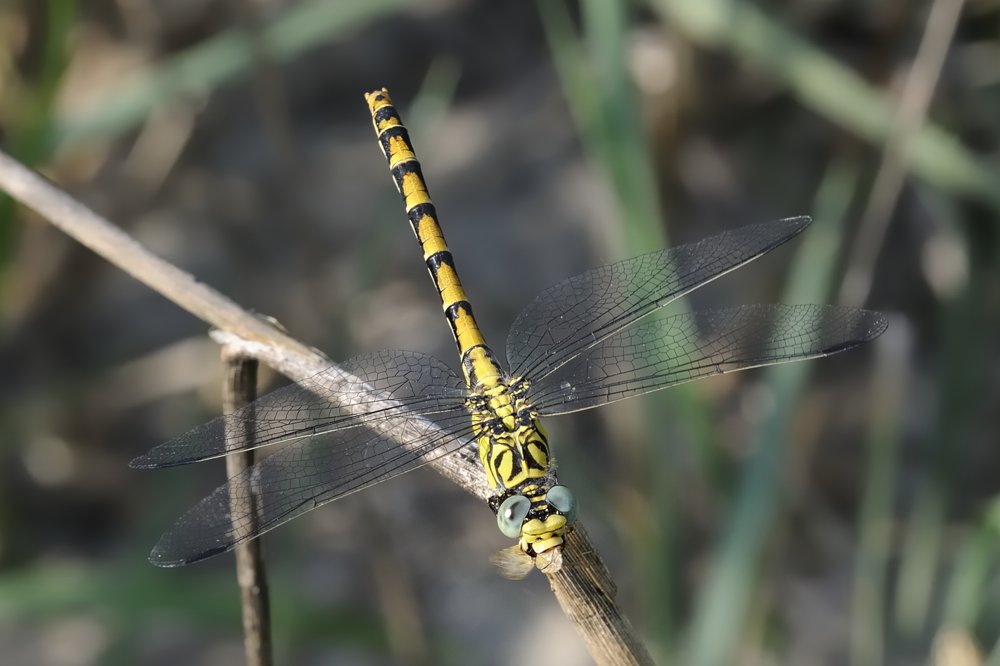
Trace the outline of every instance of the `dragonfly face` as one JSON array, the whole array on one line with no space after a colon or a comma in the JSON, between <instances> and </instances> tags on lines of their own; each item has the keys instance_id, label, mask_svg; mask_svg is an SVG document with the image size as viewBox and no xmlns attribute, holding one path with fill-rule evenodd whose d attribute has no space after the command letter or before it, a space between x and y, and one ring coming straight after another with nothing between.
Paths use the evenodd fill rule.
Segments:
<instances>
[{"instance_id":1,"label":"dragonfly face","mask_svg":"<svg viewBox=\"0 0 1000 666\"><path fill-rule=\"evenodd\" d=\"M496 513L499 529L507 536L519 539L518 545L521 551L530 557L535 557L561 547L576 515L576 502L571 492L566 486L552 485L547 488L540 484L527 484L517 491L509 491L503 495L491 499L490 504Z\"/></svg>"},{"instance_id":2,"label":"dragonfly face","mask_svg":"<svg viewBox=\"0 0 1000 666\"><path fill-rule=\"evenodd\" d=\"M567 487L557 485L554 463L549 450L547 438L536 412L526 398L529 385L527 381L498 379L487 386L478 388L465 402L472 416L473 430L489 485L499 493L489 500L502 533L511 538L518 538L520 550L531 558L560 547L575 517L575 500Z\"/></svg>"}]
</instances>

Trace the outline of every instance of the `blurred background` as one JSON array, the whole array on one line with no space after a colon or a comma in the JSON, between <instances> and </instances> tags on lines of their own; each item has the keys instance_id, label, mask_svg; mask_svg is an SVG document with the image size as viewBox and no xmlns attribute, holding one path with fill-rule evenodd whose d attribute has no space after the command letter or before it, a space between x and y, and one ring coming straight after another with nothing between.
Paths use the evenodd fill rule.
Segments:
<instances>
[{"instance_id":1,"label":"blurred background","mask_svg":"<svg viewBox=\"0 0 1000 666\"><path fill-rule=\"evenodd\" d=\"M44 173L165 258L337 359L386 347L432 352L456 366L453 345L373 134L362 93L386 85L407 123L468 291L490 341L502 351L507 326L536 292L587 267L772 218L811 213L817 220L799 239L694 295L696 307L776 301L853 304L884 311L891 327L875 344L833 358L716 378L547 423L563 479L581 498L584 521L619 585L619 600L661 664L999 664L1000 314L1000 3L995 0L608 1L475 2L471 0L8 0L0 4L0 127L3 149ZM223 466L210 463L159 472L130 471L127 460L219 413L222 369L206 326L5 198L0 206L0 659L5 665L242 664L238 590L231 555L173 571L148 565L147 551L173 520L223 479ZM267 536L278 664L581 664L590 659L539 574L514 584L493 573L487 556L506 544L487 508L430 471L421 470L312 512ZM264 372L261 392L283 380Z\"/></svg>"}]
</instances>

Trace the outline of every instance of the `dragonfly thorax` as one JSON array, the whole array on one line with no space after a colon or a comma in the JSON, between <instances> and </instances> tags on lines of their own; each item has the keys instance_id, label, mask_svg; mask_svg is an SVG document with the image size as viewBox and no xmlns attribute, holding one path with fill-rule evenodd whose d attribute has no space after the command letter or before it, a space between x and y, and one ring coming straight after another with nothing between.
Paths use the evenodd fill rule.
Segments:
<instances>
[{"instance_id":1,"label":"dragonfly thorax","mask_svg":"<svg viewBox=\"0 0 1000 666\"><path fill-rule=\"evenodd\" d=\"M526 383L522 381L509 382L501 381L489 387L483 387L468 398L466 404L472 416L473 429L479 448L480 459L486 472L490 487L497 490L515 489L533 480L544 479L553 474L554 468L549 451L547 437L532 406L525 399Z\"/></svg>"}]
</instances>

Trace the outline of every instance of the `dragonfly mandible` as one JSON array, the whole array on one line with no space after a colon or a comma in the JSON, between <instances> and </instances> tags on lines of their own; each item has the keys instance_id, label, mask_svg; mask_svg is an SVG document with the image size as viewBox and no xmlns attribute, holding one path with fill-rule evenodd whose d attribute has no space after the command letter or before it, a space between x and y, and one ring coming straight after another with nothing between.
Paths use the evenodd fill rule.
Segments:
<instances>
[{"instance_id":1,"label":"dragonfly mandible","mask_svg":"<svg viewBox=\"0 0 1000 666\"><path fill-rule=\"evenodd\" d=\"M825 305L747 305L663 316L662 307L787 242L808 227L809 217L795 217L734 229L697 242L647 254L582 272L543 291L518 315L508 333L505 368L485 341L461 283L406 129L385 88L365 95L376 132L458 348L462 376L433 356L411 351L383 351L359 355L308 380L272 392L247 407L211 421L150 450L130 463L135 468L161 468L221 457L243 449L269 447L277 450L191 508L161 539L149 556L154 565L186 565L229 550L321 505L409 471L466 446L477 446L486 479L495 493L489 502L502 533L518 542L493 557L505 577L522 578L535 567L552 574L561 566L561 550L578 511L573 493L557 480L553 456L540 419L601 406L704 377L767 365L828 356L879 337L888 324L879 312ZM227 426L250 433L245 445L226 443ZM410 427L415 419L427 419L437 427L430 430ZM253 492L253 501L234 502L232 497ZM343 373L356 379L344 384Z\"/></svg>"}]
</instances>

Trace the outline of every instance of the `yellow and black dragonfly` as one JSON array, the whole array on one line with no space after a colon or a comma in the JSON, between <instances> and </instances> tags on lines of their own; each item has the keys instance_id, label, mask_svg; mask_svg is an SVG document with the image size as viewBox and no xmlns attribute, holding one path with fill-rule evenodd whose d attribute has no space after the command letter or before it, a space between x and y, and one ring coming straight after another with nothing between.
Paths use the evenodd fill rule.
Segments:
<instances>
[{"instance_id":1,"label":"yellow and black dragonfly","mask_svg":"<svg viewBox=\"0 0 1000 666\"><path fill-rule=\"evenodd\" d=\"M323 504L411 470L466 446L477 445L487 481L496 494L489 501L502 533L518 542L494 558L504 575L521 578L535 566L552 573L559 569L564 538L575 520L576 502L571 491L557 481L554 462L540 418L588 409L704 377L761 366L825 356L855 347L880 335L888 324L879 312L822 305L749 305L663 316L657 312L684 295L783 244L806 228L810 218L796 217L735 229L698 242L663 250L586 271L546 289L519 314L508 333L505 369L485 342L461 284L406 130L385 89L366 94L375 130L460 352L462 377L435 357L411 351L384 351L360 355L309 380L270 393L244 409L209 422L155 448L130 463L137 468L160 468L215 458L251 448L272 447L277 450L197 504L164 535L149 556L153 564L177 567L229 550ZM227 429L250 433L242 446L226 440ZM431 429L415 427L418 420L436 425Z\"/></svg>"}]
</instances>

